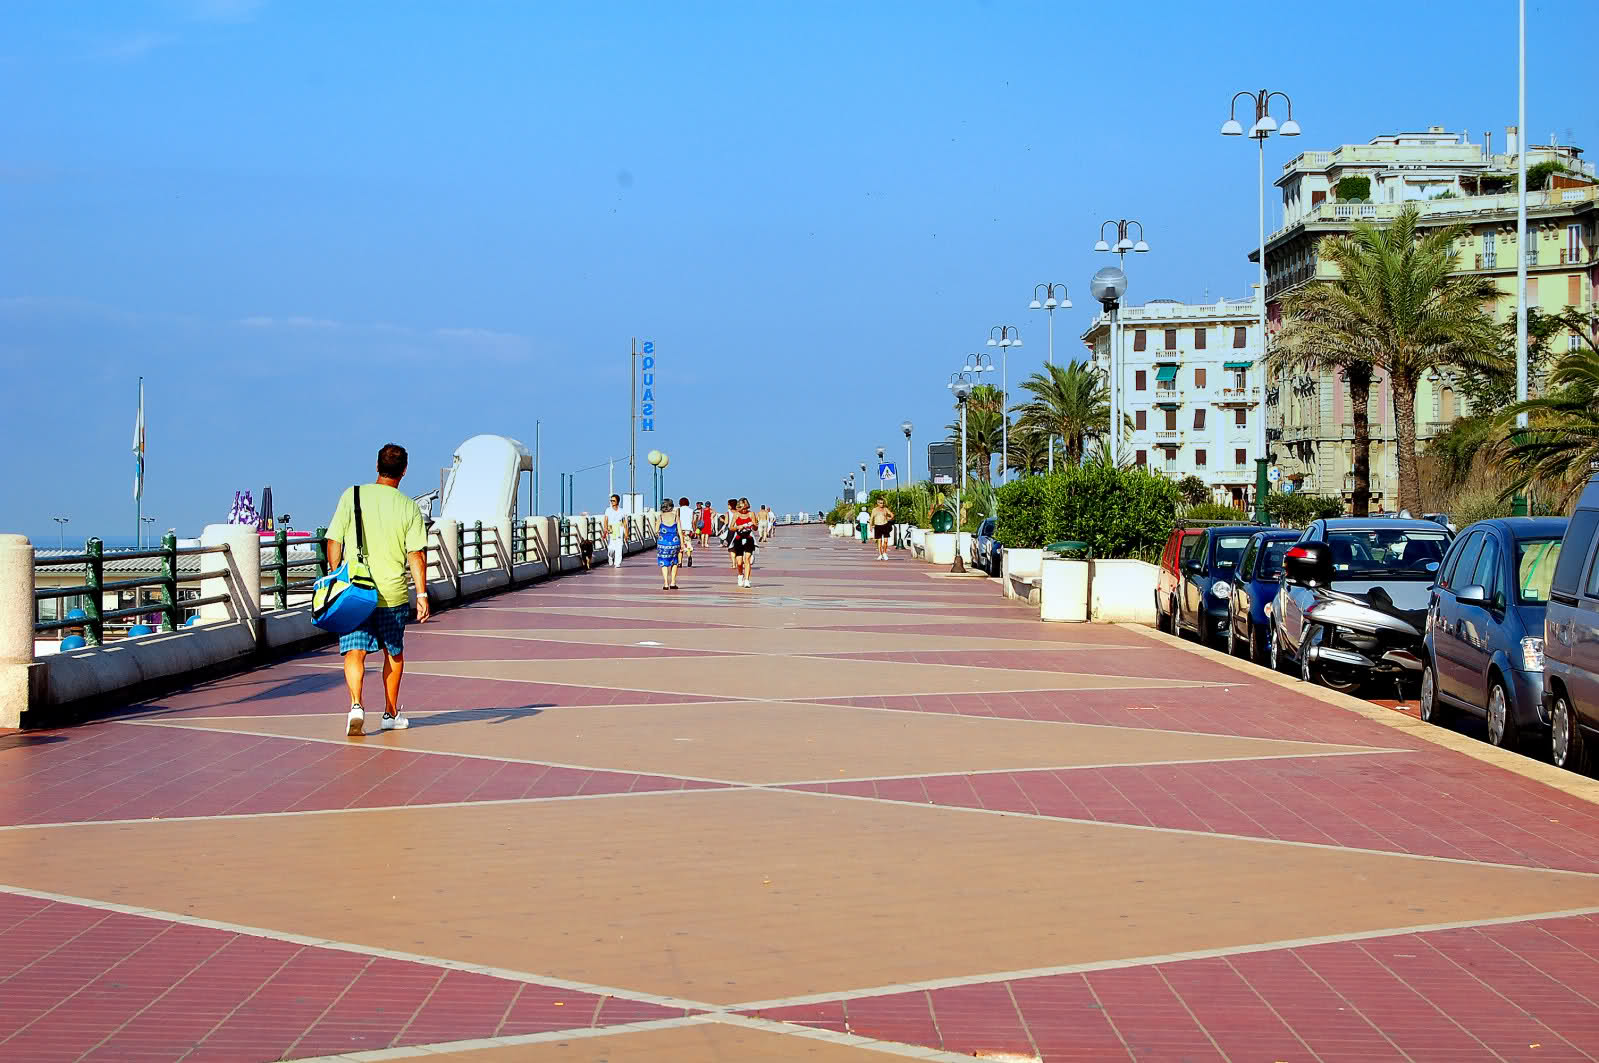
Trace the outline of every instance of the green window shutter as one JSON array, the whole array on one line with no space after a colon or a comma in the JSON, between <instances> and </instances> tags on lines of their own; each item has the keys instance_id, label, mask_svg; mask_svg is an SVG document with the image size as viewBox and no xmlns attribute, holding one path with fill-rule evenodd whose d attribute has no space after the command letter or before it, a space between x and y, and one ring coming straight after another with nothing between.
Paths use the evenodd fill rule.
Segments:
<instances>
[{"instance_id":1,"label":"green window shutter","mask_svg":"<svg viewBox=\"0 0 1599 1063\"><path fill-rule=\"evenodd\" d=\"M1156 377L1156 382L1171 382L1175 380L1178 371L1178 367L1174 365L1158 366Z\"/></svg>"},{"instance_id":2,"label":"green window shutter","mask_svg":"<svg viewBox=\"0 0 1599 1063\"><path fill-rule=\"evenodd\" d=\"M1252 361L1238 361L1234 362L1226 362L1223 369L1232 370L1247 370L1252 367Z\"/></svg>"}]
</instances>

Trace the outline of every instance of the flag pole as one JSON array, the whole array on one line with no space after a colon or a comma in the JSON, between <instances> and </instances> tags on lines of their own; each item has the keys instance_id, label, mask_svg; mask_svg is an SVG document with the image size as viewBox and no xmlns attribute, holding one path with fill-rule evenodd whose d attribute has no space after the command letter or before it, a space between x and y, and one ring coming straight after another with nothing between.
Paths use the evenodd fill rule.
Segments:
<instances>
[{"instance_id":1,"label":"flag pole","mask_svg":"<svg viewBox=\"0 0 1599 1063\"><path fill-rule=\"evenodd\" d=\"M139 427L138 452L137 461L138 465L136 491L136 534L135 539L136 547L142 546L142 492L143 484L144 440L142 375L138 381L138 411L137 416Z\"/></svg>"}]
</instances>

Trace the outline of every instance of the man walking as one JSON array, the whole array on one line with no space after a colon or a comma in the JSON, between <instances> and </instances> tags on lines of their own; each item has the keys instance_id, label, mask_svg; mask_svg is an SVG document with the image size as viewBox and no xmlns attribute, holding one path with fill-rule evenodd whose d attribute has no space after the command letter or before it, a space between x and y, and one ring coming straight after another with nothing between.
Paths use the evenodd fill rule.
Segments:
<instances>
[{"instance_id":1,"label":"man walking","mask_svg":"<svg viewBox=\"0 0 1599 1063\"><path fill-rule=\"evenodd\" d=\"M622 561L625 538L625 517L620 508L620 496L613 493L610 497L610 504L604 515L603 521L608 553L608 560L611 567L619 567Z\"/></svg>"},{"instance_id":2,"label":"man walking","mask_svg":"<svg viewBox=\"0 0 1599 1063\"><path fill-rule=\"evenodd\" d=\"M378 607L362 626L339 639L350 703L346 735L357 736L364 734L363 684L366 656L381 649L385 656L382 670L385 704L380 728L384 731L408 728L408 720L400 711L398 696L404 667L404 630L411 607L406 581L408 567L416 589L416 623L429 620L425 559L426 533L418 504L397 489L409 463L405 448L391 443L382 447L377 455L377 482L346 489L328 526L327 553L330 568L337 568L357 537L355 521L357 491L367 564L378 591Z\"/></svg>"}]
</instances>

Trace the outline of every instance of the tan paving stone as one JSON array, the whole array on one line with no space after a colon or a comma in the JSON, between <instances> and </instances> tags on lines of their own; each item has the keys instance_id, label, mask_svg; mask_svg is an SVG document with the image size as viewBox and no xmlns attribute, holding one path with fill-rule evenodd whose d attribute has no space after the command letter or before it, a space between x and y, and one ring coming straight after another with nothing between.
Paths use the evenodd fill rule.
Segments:
<instances>
[{"instance_id":1,"label":"tan paving stone","mask_svg":"<svg viewBox=\"0 0 1599 1063\"><path fill-rule=\"evenodd\" d=\"M196 917L715 1003L746 1002L924 980L1563 910L1592 900L1596 879L1587 876L1365 852L761 790L738 790L579 801L73 826L0 831L0 866L11 885L176 912Z\"/></svg>"},{"instance_id":2,"label":"tan paving stone","mask_svg":"<svg viewBox=\"0 0 1599 1063\"><path fill-rule=\"evenodd\" d=\"M596 662L563 660L407 661L407 675L430 675L619 688L627 690L693 694L717 693L795 701L855 696L1043 690L1170 688L1214 685L1178 679L1114 676L1034 670L1013 670L913 663L748 655L719 657L628 659L606 661L597 671ZM338 662L306 666L339 670Z\"/></svg>"},{"instance_id":3,"label":"tan paving stone","mask_svg":"<svg viewBox=\"0 0 1599 1063\"><path fill-rule=\"evenodd\" d=\"M411 711L412 728L366 736L361 745L573 764L623 771L762 783L1033 768L1237 759L1363 751L1362 747L1245 738L1144 729L788 703L739 702L555 708L502 719L458 722L448 713L434 726L426 713ZM184 724L201 729L317 739L328 737L327 721L319 717L241 718Z\"/></svg>"},{"instance_id":4,"label":"tan paving stone","mask_svg":"<svg viewBox=\"0 0 1599 1063\"><path fill-rule=\"evenodd\" d=\"M577 607L492 607L514 613L560 614L610 617L646 628L652 618L678 622L734 625L753 628L827 627L848 624L859 626L898 625L909 623L963 625L969 627L973 622L970 616L930 609L923 613L921 605L905 609L804 608L772 605L751 597L731 605L713 606L672 605L645 598L633 606ZM1027 623L1036 628L1036 618L1030 621L1023 614L1015 621L999 619L996 623Z\"/></svg>"},{"instance_id":5,"label":"tan paving stone","mask_svg":"<svg viewBox=\"0 0 1599 1063\"><path fill-rule=\"evenodd\" d=\"M423 1058L426 1062L469 1063L790 1063L889 1063L897 1057L876 1051L813 1039L714 1023L705 1023L660 1030L576 1038L570 1040L431 1054Z\"/></svg>"},{"instance_id":6,"label":"tan paving stone","mask_svg":"<svg viewBox=\"0 0 1599 1063\"><path fill-rule=\"evenodd\" d=\"M1109 650L1144 648L1143 642L1069 642L981 637L952 632L947 635L837 631L810 629L707 628L703 629L650 629L644 626L628 629L585 630L579 633L557 628L496 629L449 633L469 636L625 646L653 643L666 648L783 655L864 652L930 652L964 650ZM417 660L428 654L416 653Z\"/></svg>"}]
</instances>

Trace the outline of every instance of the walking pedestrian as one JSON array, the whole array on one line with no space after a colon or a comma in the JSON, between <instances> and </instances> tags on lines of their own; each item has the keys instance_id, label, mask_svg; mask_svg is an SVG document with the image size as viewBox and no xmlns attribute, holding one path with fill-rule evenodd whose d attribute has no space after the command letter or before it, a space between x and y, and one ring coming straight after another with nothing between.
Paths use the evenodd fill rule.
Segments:
<instances>
[{"instance_id":1,"label":"walking pedestrian","mask_svg":"<svg viewBox=\"0 0 1599 1063\"><path fill-rule=\"evenodd\" d=\"M612 494L609 500L610 504L605 512L603 520L603 530L607 542L608 562L611 567L621 566L626 530L626 517L620 508L620 495Z\"/></svg>"},{"instance_id":2,"label":"walking pedestrian","mask_svg":"<svg viewBox=\"0 0 1599 1063\"><path fill-rule=\"evenodd\" d=\"M406 578L408 568L415 587L415 622L424 624L429 618L425 553L427 535L418 505L397 488L409 465L406 449L391 442L378 451L376 483L354 486L343 493L328 526L326 549L330 570L339 567L352 541L364 543L367 564L378 593L378 606L362 626L340 637L339 644L350 702L346 727L348 737L364 734L363 683L367 655L383 650L384 709L380 725L383 731L407 728L409 722L400 709L399 694L404 668L404 630L411 607Z\"/></svg>"},{"instance_id":3,"label":"walking pedestrian","mask_svg":"<svg viewBox=\"0 0 1599 1063\"><path fill-rule=\"evenodd\" d=\"M690 510L691 501L684 496L678 502L678 520L681 532L681 563L687 567L693 567L693 555L697 530L695 519L696 514Z\"/></svg>"},{"instance_id":4,"label":"walking pedestrian","mask_svg":"<svg viewBox=\"0 0 1599 1063\"><path fill-rule=\"evenodd\" d=\"M894 513L888 506L885 498L880 496L875 504L871 513L871 522L877 549L877 559L881 561L888 560L889 539L892 532Z\"/></svg>"},{"instance_id":5,"label":"walking pedestrian","mask_svg":"<svg viewBox=\"0 0 1599 1063\"><path fill-rule=\"evenodd\" d=\"M756 517L751 514L748 499L739 499L730 522L731 542L735 570L738 574L738 587L746 589L752 588L750 573L756 545Z\"/></svg>"},{"instance_id":6,"label":"walking pedestrian","mask_svg":"<svg viewBox=\"0 0 1599 1063\"><path fill-rule=\"evenodd\" d=\"M730 566L736 573L739 568L738 557L733 548L733 524L737 516L738 499L729 498L726 511L718 515L718 534L729 554Z\"/></svg>"},{"instance_id":7,"label":"walking pedestrian","mask_svg":"<svg viewBox=\"0 0 1599 1063\"><path fill-rule=\"evenodd\" d=\"M668 591L676 589L676 578L683 535L678 522L680 512L669 497L663 501L657 529L657 559L663 579L662 589Z\"/></svg>"}]
</instances>

